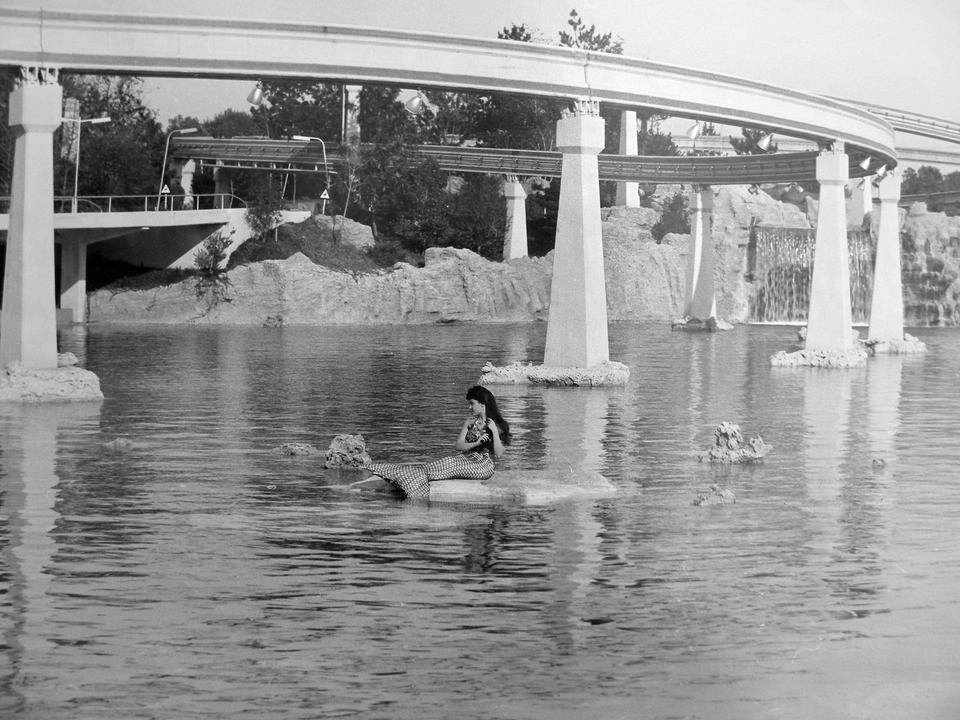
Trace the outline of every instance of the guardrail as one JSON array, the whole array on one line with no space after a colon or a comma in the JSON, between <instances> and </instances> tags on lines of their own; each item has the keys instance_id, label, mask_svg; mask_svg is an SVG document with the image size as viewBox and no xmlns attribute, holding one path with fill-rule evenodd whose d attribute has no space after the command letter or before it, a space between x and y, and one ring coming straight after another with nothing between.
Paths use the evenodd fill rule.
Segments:
<instances>
[{"instance_id":1,"label":"guardrail","mask_svg":"<svg viewBox=\"0 0 960 720\"><path fill-rule=\"evenodd\" d=\"M74 214L126 212L147 212L181 210L197 210L247 208L246 202L237 196L226 193L215 193L211 194L180 195L166 194L83 196L58 196L54 198L54 212L58 214ZM0 197L0 214L10 214L10 197Z\"/></svg>"}]
</instances>

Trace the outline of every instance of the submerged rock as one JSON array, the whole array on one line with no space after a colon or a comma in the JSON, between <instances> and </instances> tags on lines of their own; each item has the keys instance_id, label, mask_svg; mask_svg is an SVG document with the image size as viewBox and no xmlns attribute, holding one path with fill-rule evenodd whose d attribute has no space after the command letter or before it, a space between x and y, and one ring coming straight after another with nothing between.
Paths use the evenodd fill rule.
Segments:
<instances>
[{"instance_id":1,"label":"submerged rock","mask_svg":"<svg viewBox=\"0 0 960 720\"><path fill-rule=\"evenodd\" d=\"M531 384L561 386L602 386L625 385L629 379L629 368L621 362L608 361L589 367L555 367L516 362L506 366L496 366L488 362L484 365L478 382L482 385L497 384Z\"/></svg>"},{"instance_id":2,"label":"submerged rock","mask_svg":"<svg viewBox=\"0 0 960 720\"><path fill-rule=\"evenodd\" d=\"M736 497L732 490L725 488L721 488L715 484L710 486L709 492L699 494L692 504L696 506L718 505L725 504L734 504L736 501Z\"/></svg>"},{"instance_id":3,"label":"submerged rock","mask_svg":"<svg viewBox=\"0 0 960 720\"><path fill-rule=\"evenodd\" d=\"M865 364L868 356L867 351L858 344L844 351L831 351L803 349L793 352L779 351L770 358L771 365L781 367L812 367L835 368L846 368L859 366Z\"/></svg>"},{"instance_id":4,"label":"submerged rock","mask_svg":"<svg viewBox=\"0 0 960 720\"><path fill-rule=\"evenodd\" d=\"M319 449L312 445L304 443L286 443L278 446L277 451L285 455L298 456L308 456L322 454Z\"/></svg>"},{"instance_id":5,"label":"submerged rock","mask_svg":"<svg viewBox=\"0 0 960 720\"><path fill-rule=\"evenodd\" d=\"M756 461L761 459L774 448L764 442L761 436L757 436L745 441L739 425L728 422L722 422L714 431L714 446L697 456L702 461L725 463L740 463Z\"/></svg>"},{"instance_id":6,"label":"submerged rock","mask_svg":"<svg viewBox=\"0 0 960 720\"><path fill-rule=\"evenodd\" d=\"M902 340L865 340L864 344L872 355L880 354L911 354L924 353L927 349L925 344L917 338L905 332Z\"/></svg>"},{"instance_id":7,"label":"submerged rock","mask_svg":"<svg viewBox=\"0 0 960 720\"><path fill-rule=\"evenodd\" d=\"M331 468L350 467L359 468L371 463L372 459L366 450L365 441L362 435L340 434L334 437L326 453L325 468Z\"/></svg>"}]
</instances>

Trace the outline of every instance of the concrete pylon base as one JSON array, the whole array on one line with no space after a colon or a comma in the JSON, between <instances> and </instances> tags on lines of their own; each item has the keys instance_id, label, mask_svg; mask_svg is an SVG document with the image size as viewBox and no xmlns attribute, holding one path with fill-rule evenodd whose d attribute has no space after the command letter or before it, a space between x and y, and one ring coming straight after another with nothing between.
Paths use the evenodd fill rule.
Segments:
<instances>
[{"instance_id":1,"label":"concrete pylon base","mask_svg":"<svg viewBox=\"0 0 960 720\"><path fill-rule=\"evenodd\" d=\"M867 351L859 345L845 350L830 351L805 349L794 352L779 351L770 358L771 366L782 367L811 367L834 368L847 368L861 366L866 363L868 356Z\"/></svg>"},{"instance_id":2,"label":"concrete pylon base","mask_svg":"<svg viewBox=\"0 0 960 720\"><path fill-rule=\"evenodd\" d=\"M905 333L901 340L868 340L864 343L870 353L874 355L879 354L915 354L927 352L926 344L915 337Z\"/></svg>"},{"instance_id":3,"label":"concrete pylon base","mask_svg":"<svg viewBox=\"0 0 960 720\"><path fill-rule=\"evenodd\" d=\"M0 371L0 402L21 402L30 403L92 401L102 401L104 396L101 390L98 377L92 372L75 366L76 358L71 352L58 355L58 368L29 368L18 362L10 363Z\"/></svg>"},{"instance_id":4,"label":"concrete pylon base","mask_svg":"<svg viewBox=\"0 0 960 720\"><path fill-rule=\"evenodd\" d=\"M502 384L507 385L531 384L555 386L620 386L628 383L630 371L625 364L614 361L607 361L588 367L559 367L516 362L506 366L498 366L488 363L482 368L479 384L484 385Z\"/></svg>"}]
</instances>

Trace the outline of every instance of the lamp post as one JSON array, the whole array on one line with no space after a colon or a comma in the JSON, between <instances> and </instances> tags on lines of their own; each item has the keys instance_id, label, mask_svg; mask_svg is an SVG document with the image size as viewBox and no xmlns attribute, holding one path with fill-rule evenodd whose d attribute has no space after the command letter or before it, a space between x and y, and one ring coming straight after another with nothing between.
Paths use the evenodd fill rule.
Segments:
<instances>
[{"instance_id":1,"label":"lamp post","mask_svg":"<svg viewBox=\"0 0 960 720\"><path fill-rule=\"evenodd\" d=\"M71 212L78 213L78 183L79 171L80 149L80 138L82 125L85 123L94 124L101 124L111 122L109 115L104 117L86 118L87 119L62 117L62 122L71 122L76 123L76 139L75 143L76 147L75 156L74 190L72 199Z\"/></svg>"},{"instance_id":2,"label":"lamp post","mask_svg":"<svg viewBox=\"0 0 960 720\"><path fill-rule=\"evenodd\" d=\"M154 209L159 210L160 201L164 184L164 176L166 171L169 146L171 137L176 133L187 134L196 133L199 128L193 127L175 129L169 132L167 136L161 171L156 208Z\"/></svg>"},{"instance_id":3,"label":"lamp post","mask_svg":"<svg viewBox=\"0 0 960 720\"><path fill-rule=\"evenodd\" d=\"M320 137L298 135L294 135L292 139L300 141L316 141L320 142L322 148L325 174L325 180L326 186L324 190L328 192L330 183L329 176L329 171L327 162L327 158L324 141ZM325 214L325 207L326 201L324 201L323 214Z\"/></svg>"}]
</instances>

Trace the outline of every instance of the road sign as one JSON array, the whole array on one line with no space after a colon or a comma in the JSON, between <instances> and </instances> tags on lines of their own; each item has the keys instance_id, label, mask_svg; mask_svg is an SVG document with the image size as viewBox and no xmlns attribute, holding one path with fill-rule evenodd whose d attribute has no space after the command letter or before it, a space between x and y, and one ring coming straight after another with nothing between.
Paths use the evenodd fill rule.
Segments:
<instances>
[{"instance_id":1,"label":"road sign","mask_svg":"<svg viewBox=\"0 0 960 720\"><path fill-rule=\"evenodd\" d=\"M325 189L322 193L320 197L320 198L324 200L328 200L330 197L328 191Z\"/></svg>"}]
</instances>

